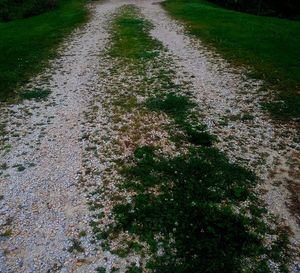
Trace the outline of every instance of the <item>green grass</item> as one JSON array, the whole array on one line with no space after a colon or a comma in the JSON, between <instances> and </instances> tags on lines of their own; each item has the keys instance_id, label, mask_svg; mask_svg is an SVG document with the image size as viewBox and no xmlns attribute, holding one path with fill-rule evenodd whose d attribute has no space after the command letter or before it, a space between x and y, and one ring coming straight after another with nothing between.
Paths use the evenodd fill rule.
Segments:
<instances>
[{"instance_id":1,"label":"green grass","mask_svg":"<svg viewBox=\"0 0 300 273\"><path fill-rule=\"evenodd\" d=\"M76 26L87 18L87 12L84 6L87 0L61 0L57 8L53 11L37 16L26 19L18 20L6 23L0 23L0 35L1 39L0 48L0 101L3 101L15 98L17 88L28 81L30 77L39 72L47 64L47 60L55 56L55 49L65 36Z\"/></svg>"},{"instance_id":2,"label":"green grass","mask_svg":"<svg viewBox=\"0 0 300 273\"><path fill-rule=\"evenodd\" d=\"M149 244L153 254L152 260L148 266L155 272L165 273L174 272L182 273L199 272L206 272L210 273L223 272L239 273L243 272L272 272L267 265L270 259L280 264L280 272L287 272L284 265L286 257L282 249L282 243L286 244L287 240L284 234L269 249L264 244L263 239L266 233L271 232L262 218L266 210L257 203L251 190L255 184L253 175L235 164L231 164L225 156L214 148L203 147L191 148L187 154L172 158L157 156L154 149L150 147L140 147L135 154L143 152L143 158L136 157L134 166L125 171L127 179L123 187L136 192L131 203L117 205L114 209L115 216L118 224L117 228L139 235L141 239ZM243 209L237 210L245 201L250 205ZM160 247L163 247L164 251L162 255L155 255Z\"/></svg>"},{"instance_id":3,"label":"green grass","mask_svg":"<svg viewBox=\"0 0 300 273\"><path fill-rule=\"evenodd\" d=\"M243 273L272 273L268 263L273 260L279 267L279 272L288 272L285 265L288 259L287 250L288 238L286 233L272 228L264 221L267 211L261 204L253 190L257 182L254 174L236 164L230 163L226 155L204 142L196 142L192 139L188 139L190 143L188 152L174 157L161 156L156 154L156 149L150 146L139 147L134 154L134 162L128 167L124 167L122 174L126 177L120 188L136 192L131 202L118 204L113 208L117 225L116 230L124 230L130 233L139 235L142 240L148 243L152 252L152 258L147 266L154 272L161 273L179 273L202 272L213 273L220 272ZM152 100L148 105L154 111L164 111L180 126L194 128L189 119L194 104L186 97L169 94L165 98ZM278 238L268 246L265 245L264 239L267 234L277 234ZM211 142L212 137L202 127L201 130ZM163 254L156 254L160 247L164 249Z\"/></svg>"},{"instance_id":4,"label":"green grass","mask_svg":"<svg viewBox=\"0 0 300 273\"><path fill-rule=\"evenodd\" d=\"M22 99L33 100L31 99L38 100L43 100L47 98L50 94L51 92L50 90L38 89L34 89L32 90L28 90L30 91L23 92L20 94L20 98Z\"/></svg>"},{"instance_id":5,"label":"green grass","mask_svg":"<svg viewBox=\"0 0 300 273\"><path fill-rule=\"evenodd\" d=\"M127 270L126 273L142 273L143 272L142 268L137 267L136 265L134 265L130 266Z\"/></svg>"},{"instance_id":6,"label":"green grass","mask_svg":"<svg viewBox=\"0 0 300 273\"><path fill-rule=\"evenodd\" d=\"M96 272L101 273L106 273L106 268L102 267L98 267L97 269L96 267Z\"/></svg>"},{"instance_id":7,"label":"green grass","mask_svg":"<svg viewBox=\"0 0 300 273\"><path fill-rule=\"evenodd\" d=\"M120 13L117 17L115 23L115 29L118 29L113 34L113 45L110 52L111 56L114 57L124 58L133 60L134 59L148 59L158 56L157 49L159 49L160 43L149 36L145 34L151 27L150 23L144 21L137 16L136 9L132 6L127 6L122 9Z\"/></svg>"},{"instance_id":8,"label":"green grass","mask_svg":"<svg viewBox=\"0 0 300 273\"><path fill-rule=\"evenodd\" d=\"M211 146L215 138L207 133L204 125L195 123L197 124L192 125L191 120L196 119L197 121L197 117L190 113L190 109L196 106L188 97L171 93L170 93L163 97L159 97L151 98L147 100L146 104L150 110L157 111L162 111L169 115L172 119L173 118L179 128L184 132L186 136L186 140L195 145ZM180 137L176 136L176 140L180 140Z\"/></svg>"},{"instance_id":9,"label":"green grass","mask_svg":"<svg viewBox=\"0 0 300 273\"><path fill-rule=\"evenodd\" d=\"M243 13L228 10L202 0L167 0L163 5L170 14L186 23L190 32L201 39L207 45L212 46L227 59L237 65L246 65L253 69L252 75L257 78L264 79L267 85L277 91L279 91L277 96L278 102L267 102L266 106L276 117L283 118L287 118L300 119L300 56L299 52L300 44L300 22L274 18L260 17Z\"/></svg>"}]
</instances>

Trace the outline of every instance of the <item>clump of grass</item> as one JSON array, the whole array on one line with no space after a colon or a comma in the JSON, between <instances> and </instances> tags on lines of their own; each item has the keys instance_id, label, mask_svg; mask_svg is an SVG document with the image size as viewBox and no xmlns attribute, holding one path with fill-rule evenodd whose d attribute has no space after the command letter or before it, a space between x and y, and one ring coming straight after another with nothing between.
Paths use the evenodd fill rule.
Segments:
<instances>
[{"instance_id":1,"label":"clump of grass","mask_svg":"<svg viewBox=\"0 0 300 273\"><path fill-rule=\"evenodd\" d=\"M2 124L1 122L0 127L0 137L1 137L5 136L6 132L5 131L5 124Z\"/></svg>"},{"instance_id":2,"label":"clump of grass","mask_svg":"<svg viewBox=\"0 0 300 273\"><path fill-rule=\"evenodd\" d=\"M148 243L154 254L158 252L159 246L163 246L163 255L154 255L154 259L147 265L155 272L254 272L273 272L269 265L270 260L279 265L280 272L286 272L287 250L288 241L286 233L279 231L279 239L269 248L264 243L264 237L268 234L274 232L263 219L267 212L260 204L253 190L256 184L255 176L250 172L235 164L230 163L226 156L211 146L215 138L208 133L205 126L197 123L197 118L194 110L196 105L186 96L170 93L162 97L150 98L146 103L149 109L156 111L162 111L169 115L175 122L187 135L187 141L191 143L188 153L173 158L156 156L154 148L147 146L138 148L134 153L135 159L135 165L124 171L126 178L123 187L138 192L131 203L117 205L114 210L119 228L137 234ZM163 238L157 242L155 235L163 234ZM159 191L159 195L153 193L153 188Z\"/></svg>"},{"instance_id":3,"label":"clump of grass","mask_svg":"<svg viewBox=\"0 0 300 273\"><path fill-rule=\"evenodd\" d=\"M21 99L31 100L33 99L37 101L40 100L44 100L50 95L51 91L49 90L42 89L36 88L38 89L35 89L21 93L20 96Z\"/></svg>"},{"instance_id":4,"label":"clump of grass","mask_svg":"<svg viewBox=\"0 0 300 273\"><path fill-rule=\"evenodd\" d=\"M3 145L8 138L8 135L6 129L5 130L6 125L4 123L0 123L0 146Z\"/></svg>"},{"instance_id":5,"label":"clump of grass","mask_svg":"<svg viewBox=\"0 0 300 273\"><path fill-rule=\"evenodd\" d=\"M120 248L116 249L111 251L111 252L116 255L122 258L124 258L128 256L129 252L129 250L125 248Z\"/></svg>"},{"instance_id":6,"label":"clump of grass","mask_svg":"<svg viewBox=\"0 0 300 273\"><path fill-rule=\"evenodd\" d=\"M143 247L142 245L136 242L130 241L128 243L127 241L128 249L129 249L137 253L140 253L142 251Z\"/></svg>"},{"instance_id":7,"label":"clump of grass","mask_svg":"<svg viewBox=\"0 0 300 273\"><path fill-rule=\"evenodd\" d=\"M190 101L188 97L175 94L167 94L166 97L160 98L150 98L147 103L147 105L151 110L156 111L158 110L163 111L174 118L180 122L184 122L183 121L187 116L191 107L195 107L197 105L194 103Z\"/></svg>"},{"instance_id":8,"label":"clump of grass","mask_svg":"<svg viewBox=\"0 0 300 273\"><path fill-rule=\"evenodd\" d=\"M72 239L71 241L72 245L68 248L68 251L71 253L75 251L80 252L84 252L84 248L82 246L80 241L75 239Z\"/></svg>"},{"instance_id":9,"label":"clump of grass","mask_svg":"<svg viewBox=\"0 0 300 273\"><path fill-rule=\"evenodd\" d=\"M6 237L7 238L11 236L12 235L12 231L13 230L9 229L0 234L1 237Z\"/></svg>"},{"instance_id":10,"label":"clump of grass","mask_svg":"<svg viewBox=\"0 0 300 273\"><path fill-rule=\"evenodd\" d=\"M106 273L106 268L104 267L100 266L96 268L96 272L99 273Z\"/></svg>"},{"instance_id":11,"label":"clump of grass","mask_svg":"<svg viewBox=\"0 0 300 273\"><path fill-rule=\"evenodd\" d=\"M84 231L80 231L79 234L80 239L82 237L83 237L87 236L87 232L83 230Z\"/></svg>"},{"instance_id":12,"label":"clump of grass","mask_svg":"<svg viewBox=\"0 0 300 273\"><path fill-rule=\"evenodd\" d=\"M9 168L8 164L6 163L2 163L0 166L0 168L1 170L5 170Z\"/></svg>"},{"instance_id":13,"label":"clump of grass","mask_svg":"<svg viewBox=\"0 0 300 273\"><path fill-rule=\"evenodd\" d=\"M150 59L158 56L158 50L161 46L159 42L150 37L147 33L151 27L150 23L147 22L139 18L136 8L133 6L129 5L122 8L121 11L116 18L114 26L113 39L113 44L110 51L111 56L115 57L124 58L128 58L133 60L146 59Z\"/></svg>"},{"instance_id":14,"label":"clump of grass","mask_svg":"<svg viewBox=\"0 0 300 273\"><path fill-rule=\"evenodd\" d=\"M136 266L136 265L132 265L129 267L128 268L126 272L127 273L142 273L143 272L142 268Z\"/></svg>"},{"instance_id":15,"label":"clump of grass","mask_svg":"<svg viewBox=\"0 0 300 273\"><path fill-rule=\"evenodd\" d=\"M285 94L280 94L278 97L278 101L272 102L267 102L263 104L264 108L268 110L272 113L274 117L287 119L291 118L295 121L300 122L300 115L299 111L300 107L300 95L292 94L288 92Z\"/></svg>"},{"instance_id":16,"label":"clump of grass","mask_svg":"<svg viewBox=\"0 0 300 273\"><path fill-rule=\"evenodd\" d=\"M187 153L175 157L157 156L153 146L146 146L136 149L134 153L134 162L122 172L126 179L121 188L136 192L131 202L125 203L120 203L114 207L114 214L117 225L116 230L121 230L140 235L140 239L147 242L153 255L147 266L154 272L166 273L171 272L185 273L192 272L228 272L239 273L243 272L264 273L273 272L269 265L271 261L278 265L279 272L288 272L285 265L288 259L288 242L287 235L284 231L274 230L263 220L267 216L265 208L261 205L253 190L256 185L256 180L254 174L236 164L230 163L227 156L211 146L215 138L206 131L206 127L198 123L195 111L195 105L188 96L181 96L171 93L160 97L150 98L145 104L151 111L162 111L169 115L188 137L184 140L190 143L190 147ZM274 239L270 247L266 245L264 239L269 235L277 232L278 240Z\"/></svg>"},{"instance_id":17,"label":"clump of grass","mask_svg":"<svg viewBox=\"0 0 300 273\"><path fill-rule=\"evenodd\" d=\"M163 111L175 120L176 124L186 133L188 141L196 145L211 146L215 138L206 132L206 127L201 124L192 125L189 119L193 119L193 114L191 111L196 105L186 96L182 96L170 93L172 94L168 94L164 97L150 98L146 103L149 109L156 111Z\"/></svg>"},{"instance_id":18,"label":"clump of grass","mask_svg":"<svg viewBox=\"0 0 300 273\"><path fill-rule=\"evenodd\" d=\"M97 269L96 267L96 272L99 273L106 273L106 268L102 267L98 267Z\"/></svg>"},{"instance_id":19,"label":"clump of grass","mask_svg":"<svg viewBox=\"0 0 300 273\"><path fill-rule=\"evenodd\" d=\"M241 120L244 121L249 121L254 119L254 116L252 114L248 113L244 113L243 115L242 113Z\"/></svg>"},{"instance_id":20,"label":"clump of grass","mask_svg":"<svg viewBox=\"0 0 300 273\"><path fill-rule=\"evenodd\" d=\"M26 168L21 164L17 164L13 166L13 167L17 169L18 172L21 172L25 170Z\"/></svg>"},{"instance_id":21,"label":"clump of grass","mask_svg":"<svg viewBox=\"0 0 300 273\"><path fill-rule=\"evenodd\" d=\"M23 166L18 166L17 169L18 172L21 172L25 170L26 168Z\"/></svg>"}]
</instances>

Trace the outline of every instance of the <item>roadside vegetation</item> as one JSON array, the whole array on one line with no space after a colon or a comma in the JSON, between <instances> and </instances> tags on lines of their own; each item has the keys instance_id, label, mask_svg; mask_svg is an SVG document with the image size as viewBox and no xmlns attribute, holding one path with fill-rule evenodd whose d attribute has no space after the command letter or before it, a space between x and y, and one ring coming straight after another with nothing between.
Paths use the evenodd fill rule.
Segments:
<instances>
[{"instance_id":1,"label":"roadside vegetation","mask_svg":"<svg viewBox=\"0 0 300 273\"><path fill-rule=\"evenodd\" d=\"M300 120L300 57L299 53L300 43L300 22L268 17L258 16L226 9L204 0L166 0L163 5L168 12L176 18L182 20L186 25L189 31L207 45L213 47L216 51L220 53L230 62L237 65L247 66L252 71L250 75L256 78L263 79L266 84L263 88L273 90L273 97L263 105L270 110L274 117L286 119Z\"/></svg>"},{"instance_id":2,"label":"roadside vegetation","mask_svg":"<svg viewBox=\"0 0 300 273\"><path fill-rule=\"evenodd\" d=\"M112 44L110 51L111 63L116 63L110 70L107 80L110 85L114 79L122 78L114 86L115 93L110 94L115 102L108 105L113 116L109 118L116 122L114 127L119 129L119 134L108 153L118 152L118 146L122 147L121 138L126 135L125 145L129 146L132 152L122 159L123 154L117 154L114 167L118 174L111 169L102 172L101 179L104 185L92 194L91 208L95 213L95 218L91 223L96 239L100 242L104 251L109 251L123 258L133 252L150 257L145 265L151 272L164 273L217 272L250 273L287 272L288 256L288 235L273 219L267 212L255 192L257 181L253 173L229 161L225 154L216 149L213 144L218 139L208 133L200 118L201 109L194 103L187 84L174 84L175 75L170 60L165 55L163 46L148 35L152 25L142 19L134 7L126 6L118 13L113 25ZM116 248L117 239L122 233L134 238L126 248ZM150 129L153 136L153 129L167 131L160 136L168 136L168 140L159 139L146 141ZM150 124L146 122L151 115L169 120L168 125L156 127L155 123L160 122L161 118ZM125 117L134 117L135 122L131 125L132 120L128 120L128 124L124 124ZM175 152L162 145L176 146ZM107 205L112 206L110 210L102 203L109 198ZM136 268L127 272L142 272L142 269ZM127 86L126 92L120 95L123 86ZM119 240L123 246L125 240ZM106 142L105 147L110 147Z\"/></svg>"},{"instance_id":3,"label":"roadside vegetation","mask_svg":"<svg viewBox=\"0 0 300 273\"><path fill-rule=\"evenodd\" d=\"M0 21L10 21L16 19L26 18L37 15L50 10L54 9L57 5L57 0L0 0Z\"/></svg>"},{"instance_id":4,"label":"roadside vegetation","mask_svg":"<svg viewBox=\"0 0 300 273\"><path fill-rule=\"evenodd\" d=\"M23 19L14 20L7 22L0 22L0 35L1 39L0 48L0 101L10 100L15 98L17 88L28 81L31 77L40 71L47 63L47 61L55 56L55 49L66 35L73 29L86 19L87 13L85 6L86 0L61 0L56 3L53 1L25 1L21 3L32 3L43 3L43 8L34 10L43 14ZM19 14L19 8L15 7L16 10L11 10L12 15L11 19L15 19L14 14L17 18L27 16ZM15 2L3 2L8 8L13 6ZM29 15L35 15L33 11Z\"/></svg>"},{"instance_id":5,"label":"roadside vegetation","mask_svg":"<svg viewBox=\"0 0 300 273\"><path fill-rule=\"evenodd\" d=\"M258 15L262 15L278 17L283 17L293 19L300 19L300 4L298 0L290 0L286 1L278 0L208 0L210 1L231 9L242 11Z\"/></svg>"}]
</instances>

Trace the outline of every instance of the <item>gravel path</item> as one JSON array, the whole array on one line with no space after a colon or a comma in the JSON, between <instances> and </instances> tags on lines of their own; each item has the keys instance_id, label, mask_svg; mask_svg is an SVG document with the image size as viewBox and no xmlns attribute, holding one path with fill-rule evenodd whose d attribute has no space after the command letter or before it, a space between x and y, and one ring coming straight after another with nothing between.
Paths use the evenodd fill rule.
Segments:
<instances>
[{"instance_id":1,"label":"gravel path","mask_svg":"<svg viewBox=\"0 0 300 273\"><path fill-rule=\"evenodd\" d=\"M67 250L70 245L70 240L88 225L88 216L85 197L77 188L77 184L80 177L82 158L81 143L79 139L81 134L81 126L80 122L83 118L83 112L91 98L90 93L96 86L99 79L99 61L98 54L105 45L107 34L103 27L108 14L115 8L110 5L97 5L95 10L92 19L83 29L76 31L72 37L63 46L61 55L53 63L50 69L33 81L31 85L37 88L50 90L51 94L46 101L28 101L6 108L6 120L9 139L1 155L1 163L6 163L8 167L1 176L0 191L3 196L0 207L2 229L11 236L1 236L0 272L53 272L57 270L61 272L72 272L80 262L72 257Z\"/></svg>"},{"instance_id":2,"label":"gravel path","mask_svg":"<svg viewBox=\"0 0 300 273\"><path fill-rule=\"evenodd\" d=\"M300 182L300 145L294 142L298 132L293 124L275 124L259 106L264 94L257 95L260 82L248 80L242 71L236 71L220 57L205 48L197 41L185 34L182 26L168 17L160 6L149 1L116 0L92 4L93 14L89 23L81 29L77 30L62 47L60 56L52 63L50 68L31 82L25 89L38 88L52 91L46 100L40 101L26 100L16 105L2 107L1 122L5 123L8 138L2 145L0 156L0 231L0 272L91 272L100 264L115 259L110 254L99 251L90 243L91 235L87 235L81 242L86 252L74 254L71 250L75 245L82 232L91 233L89 225L90 217L86 196L87 185L81 188L83 176L86 172L83 153L86 146L82 135L93 126L93 122L87 125L86 113L91 114L91 107L96 95L104 96L109 85L103 83L105 79L100 71L109 66L107 58L100 58L99 54L104 50L109 37L106 29L111 14L124 4L134 4L140 7L143 14L155 26L151 34L169 50L175 64L174 68L180 78L184 77L192 84L193 94L203 112L203 117L211 132L219 137L218 147L226 152L231 159L251 168L255 171L262 182L260 189L272 212L279 215L291 228L294 233L293 239L296 245L300 239L298 222L300 217L290 208L295 208L298 197L296 190ZM104 126L110 121L105 120L105 111L93 121Z\"/></svg>"}]
</instances>

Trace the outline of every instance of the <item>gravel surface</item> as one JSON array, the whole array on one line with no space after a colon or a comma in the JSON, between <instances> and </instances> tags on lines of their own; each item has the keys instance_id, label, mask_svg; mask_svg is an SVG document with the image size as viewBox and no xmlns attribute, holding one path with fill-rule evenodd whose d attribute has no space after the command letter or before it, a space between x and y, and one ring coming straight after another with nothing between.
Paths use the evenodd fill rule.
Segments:
<instances>
[{"instance_id":1,"label":"gravel surface","mask_svg":"<svg viewBox=\"0 0 300 273\"><path fill-rule=\"evenodd\" d=\"M6 125L6 139L0 142L1 148L0 156L0 272L94 272L95 267L104 265L108 272L116 263L121 272L125 272L125 265L134 262L139 263L139 257L133 256L128 258L126 263L107 251L98 250L90 241L92 237L89 223L92 218L87 202L88 193L101 184L101 172L97 180L89 176L87 167L92 166L100 171L110 168L111 162L107 161L97 162L95 157L87 157L86 152L90 144L84 136L91 133L104 137L112 138L117 135L113 126L109 114L103 105L108 91L115 91L110 84L122 81L122 75L118 78L106 80L105 70L110 66L110 59L102 55L108 42L109 34L107 30L111 16L120 7L125 4L134 4L140 7L145 18L154 24L152 35L168 49L174 64L174 69L180 79L186 78L190 84L194 97L203 113L203 118L210 131L219 137L218 147L226 152L232 160L250 168L255 171L262 183L259 189L272 212L281 217L282 221L288 225L294 234L292 238L295 246L299 245L300 235L298 223L299 216L294 209L299 193L295 192L300 182L300 148L296 125L274 123L260 107L260 103L266 94L258 93L260 82L247 79L244 71L237 71L219 56L206 48L185 33L183 27L177 22L169 18L164 10L158 5L150 1L117 0L91 4L92 14L90 21L82 28L75 31L62 47L58 58L52 62L49 69L34 79L24 90L38 88L52 91L46 100L25 100L15 105L2 106L0 121ZM105 144L98 143L98 151L101 155L101 146L105 151ZM162 117L149 117L149 123ZM165 138L162 133L155 138ZM293 272L300 272L297 265ZM93 115L95 107L97 107L97 115ZM83 252L79 251L78 244L83 248Z\"/></svg>"},{"instance_id":2,"label":"gravel surface","mask_svg":"<svg viewBox=\"0 0 300 273\"><path fill-rule=\"evenodd\" d=\"M91 98L90 93L96 86L99 79L99 61L98 54L104 47L107 37L107 33L104 27L108 12L115 10L113 5L95 5L92 19L83 29L77 30L61 49L61 55L51 64L51 68L34 80L24 89L35 88L50 90L51 94L46 101L26 101L6 108L5 112L7 128L6 129L9 139L5 144L1 157L1 164L7 163L8 167L1 176L0 191L4 200L0 201L1 229L12 235L0 237L1 248L0 255L0 272L64 272L73 272L81 262L67 251L71 245L70 240L80 232L88 227L88 215L85 197L81 191L77 189L77 184L80 177L82 158L81 142L79 138L81 134L81 121L83 117L83 112Z\"/></svg>"}]
</instances>

